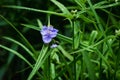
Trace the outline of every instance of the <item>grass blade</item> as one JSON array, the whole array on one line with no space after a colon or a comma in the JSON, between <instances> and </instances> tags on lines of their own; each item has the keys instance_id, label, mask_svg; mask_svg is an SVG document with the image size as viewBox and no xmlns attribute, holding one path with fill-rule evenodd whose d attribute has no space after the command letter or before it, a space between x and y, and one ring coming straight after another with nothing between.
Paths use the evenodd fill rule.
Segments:
<instances>
[{"instance_id":1,"label":"grass blade","mask_svg":"<svg viewBox=\"0 0 120 80\"><path fill-rule=\"evenodd\" d=\"M1 66L0 71L0 80L3 80L3 78L11 63L14 58L15 55L11 53L10 52L7 60L7 63L5 65ZM12 49L17 50L18 49L18 45L14 44L11 46Z\"/></svg>"},{"instance_id":2,"label":"grass blade","mask_svg":"<svg viewBox=\"0 0 120 80\"><path fill-rule=\"evenodd\" d=\"M17 32L24 41L33 52L35 53L35 49L33 47L29 42L22 34L13 24L4 17L1 15L0 16L0 17L6 21L13 29Z\"/></svg>"},{"instance_id":3,"label":"grass blade","mask_svg":"<svg viewBox=\"0 0 120 80\"><path fill-rule=\"evenodd\" d=\"M48 49L48 45L47 47L43 46L41 51L35 64L35 65L32 70L30 74L29 75L27 80L31 80L36 73L39 69L43 63L44 62L44 58Z\"/></svg>"},{"instance_id":4,"label":"grass blade","mask_svg":"<svg viewBox=\"0 0 120 80\"><path fill-rule=\"evenodd\" d=\"M67 17L72 19L73 16L72 15L65 6L56 0L51 0L54 4L60 8L60 10L65 14L63 15L67 15Z\"/></svg>"},{"instance_id":5,"label":"grass blade","mask_svg":"<svg viewBox=\"0 0 120 80\"><path fill-rule=\"evenodd\" d=\"M26 46L19 42L14 39L10 38L11 37L6 37L4 36L3 38L16 44L22 47L35 61L35 58L33 54Z\"/></svg>"},{"instance_id":6,"label":"grass blade","mask_svg":"<svg viewBox=\"0 0 120 80\"><path fill-rule=\"evenodd\" d=\"M43 24L42 23L38 18L37 21L40 29L42 29Z\"/></svg>"},{"instance_id":7,"label":"grass blade","mask_svg":"<svg viewBox=\"0 0 120 80\"><path fill-rule=\"evenodd\" d=\"M34 26L35 25L24 24L20 24L23 26L30 28L34 30L40 31L40 27Z\"/></svg>"},{"instance_id":8,"label":"grass blade","mask_svg":"<svg viewBox=\"0 0 120 80\"><path fill-rule=\"evenodd\" d=\"M17 6L13 5L14 6L9 5L11 6L7 5L9 6L5 5L6 6L2 6L8 8L20 9L32 11L37 12L49 14L58 15L56 16L68 17L62 13L57 13L55 12L42 10L31 8L21 6Z\"/></svg>"},{"instance_id":9,"label":"grass blade","mask_svg":"<svg viewBox=\"0 0 120 80\"><path fill-rule=\"evenodd\" d=\"M3 45L0 45L0 48L2 48L16 55L24 61L30 66L32 67L31 63L23 56L19 53L18 52L7 47Z\"/></svg>"},{"instance_id":10,"label":"grass blade","mask_svg":"<svg viewBox=\"0 0 120 80\"><path fill-rule=\"evenodd\" d=\"M63 46L58 46L58 48L63 54L63 55L71 61L73 61L73 57L66 51L65 52L64 48L61 47Z\"/></svg>"},{"instance_id":11,"label":"grass blade","mask_svg":"<svg viewBox=\"0 0 120 80\"><path fill-rule=\"evenodd\" d=\"M88 57L88 53L85 51L84 50L83 56L83 60L84 60L88 71L89 77L91 80L97 80L95 75L95 71L92 63L89 56Z\"/></svg>"}]
</instances>

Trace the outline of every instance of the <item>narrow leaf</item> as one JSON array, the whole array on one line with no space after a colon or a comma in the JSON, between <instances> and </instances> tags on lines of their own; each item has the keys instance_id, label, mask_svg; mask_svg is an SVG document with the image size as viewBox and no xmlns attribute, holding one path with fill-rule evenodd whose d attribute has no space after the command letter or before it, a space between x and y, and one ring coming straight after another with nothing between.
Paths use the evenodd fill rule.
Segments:
<instances>
[{"instance_id":1,"label":"narrow leaf","mask_svg":"<svg viewBox=\"0 0 120 80\"><path fill-rule=\"evenodd\" d=\"M13 5L14 6L4 5L6 6L2 6L8 8L20 9L32 11L43 13L56 15L59 16L65 17L67 16L62 13L57 13L55 12L42 10L31 8L21 6L17 6Z\"/></svg>"},{"instance_id":2,"label":"narrow leaf","mask_svg":"<svg viewBox=\"0 0 120 80\"><path fill-rule=\"evenodd\" d=\"M51 0L54 4L58 6L63 13L70 18L74 17L72 15L65 6L56 0Z\"/></svg>"},{"instance_id":3,"label":"narrow leaf","mask_svg":"<svg viewBox=\"0 0 120 80\"><path fill-rule=\"evenodd\" d=\"M85 50L83 53L83 59L85 62L88 72L90 80L97 80L95 74L94 66L93 65L90 59L90 57L89 57L87 52Z\"/></svg>"},{"instance_id":4,"label":"narrow leaf","mask_svg":"<svg viewBox=\"0 0 120 80\"><path fill-rule=\"evenodd\" d=\"M30 66L32 67L31 63L23 56L19 53L18 52L7 47L3 45L0 45L0 48L2 48L16 55L24 61Z\"/></svg>"},{"instance_id":5,"label":"narrow leaf","mask_svg":"<svg viewBox=\"0 0 120 80\"><path fill-rule=\"evenodd\" d=\"M67 51L66 52L62 46L58 46L58 48L63 54L63 55L71 61L73 61L73 59L72 55L70 55Z\"/></svg>"},{"instance_id":6,"label":"narrow leaf","mask_svg":"<svg viewBox=\"0 0 120 80\"><path fill-rule=\"evenodd\" d=\"M32 52L24 45L16 40L9 37L5 37L5 35L3 38L12 42L22 47L31 57L35 59L35 58Z\"/></svg>"},{"instance_id":7,"label":"narrow leaf","mask_svg":"<svg viewBox=\"0 0 120 80\"><path fill-rule=\"evenodd\" d=\"M35 65L32 70L30 74L29 75L27 80L31 80L36 73L39 69L43 63L44 62L44 58L48 49L48 47L43 46L41 51L35 64Z\"/></svg>"}]
</instances>

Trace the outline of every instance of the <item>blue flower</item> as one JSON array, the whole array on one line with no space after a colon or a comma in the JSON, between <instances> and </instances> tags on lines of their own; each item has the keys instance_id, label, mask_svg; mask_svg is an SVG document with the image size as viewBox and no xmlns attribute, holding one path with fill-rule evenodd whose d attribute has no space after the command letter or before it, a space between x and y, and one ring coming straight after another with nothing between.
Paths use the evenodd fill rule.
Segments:
<instances>
[{"instance_id":1,"label":"blue flower","mask_svg":"<svg viewBox=\"0 0 120 80\"><path fill-rule=\"evenodd\" d=\"M59 45L56 44L53 44L49 47L51 48L55 48Z\"/></svg>"},{"instance_id":2,"label":"blue flower","mask_svg":"<svg viewBox=\"0 0 120 80\"><path fill-rule=\"evenodd\" d=\"M57 36L58 32L57 34L58 30L54 28L52 27L54 26L50 26L46 27L48 26L43 26L43 27L40 31L40 32L42 36L43 42L46 43L50 43L53 38Z\"/></svg>"}]
</instances>

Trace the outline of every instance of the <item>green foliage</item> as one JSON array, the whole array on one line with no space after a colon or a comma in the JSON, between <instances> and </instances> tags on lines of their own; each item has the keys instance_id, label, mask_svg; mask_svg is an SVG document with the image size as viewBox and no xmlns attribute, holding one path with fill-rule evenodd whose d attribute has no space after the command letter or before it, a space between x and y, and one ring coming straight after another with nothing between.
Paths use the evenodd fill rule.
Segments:
<instances>
[{"instance_id":1,"label":"green foliage","mask_svg":"<svg viewBox=\"0 0 120 80\"><path fill-rule=\"evenodd\" d=\"M2 0L0 4L1 11L0 14L0 53L0 61L2 65L0 68L0 80L17 80L18 76L20 80L79 80L120 80L120 60L119 62L120 56L120 36L118 35L120 30L120 16L119 14L120 2L116 0L104 0L100 1L86 0L48 0L44 1L40 0L24 0L26 1L19 0L16 2L15 0L11 0L7 3L6 0ZM40 33L40 31L45 24L49 26L49 25L53 25L57 29L59 30L57 37L53 39L51 43L47 44L43 43ZM58 46L54 48L49 47L55 42ZM32 6L28 4L31 2ZM17 76L13 76L16 74Z\"/></svg>"}]
</instances>

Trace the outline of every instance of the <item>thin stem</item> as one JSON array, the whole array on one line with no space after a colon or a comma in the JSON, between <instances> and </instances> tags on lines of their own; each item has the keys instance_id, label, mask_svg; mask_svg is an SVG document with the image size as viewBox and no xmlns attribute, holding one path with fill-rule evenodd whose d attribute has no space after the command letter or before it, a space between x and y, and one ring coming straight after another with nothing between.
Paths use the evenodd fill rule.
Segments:
<instances>
[{"instance_id":1,"label":"thin stem","mask_svg":"<svg viewBox=\"0 0 120 80\"><path fill-rule=\"evenodd\" d=\"M50 67L51 69L50 64L50 56L49 54L48 61L48 75L47 73L48 77L48 80L51 80L50 77L51 76L50 71Z\"/></svg>"},{"instance_id":2,"label":"thin stem","mask_svg":"<svg viewBox=\"0 0 120 80\"><path fill-rule=\"evenodd\" d=\"M102 58L100 58L100 67L99 76L99 80L103 79L102 78Z\"/></svg>"},{"instance_id":3,"label":"thin stem","mask_svg":"<svg viewBox=\"0 0 120 80\"><path fill-rule=\"evenodd\" d=\"M73 51L75 51L75 20L72 21L73 33ZM74 72L73 70L74 80L76 80L76 60L75 62L76 58L76 54L73 54L74 60L75 61L73 65L73 68Z\"/></svg>"},{"instance_id":4,"label":"thin stem","mask_svg":"<svg viewBox=\"0 0 120 80\"><path fill-rule=\"evenodd\" d=\"M50 25L50 14L48 14L48 28Z\"/></svg>"},{"instance_id":5,"label":"thin stem","mask_svg":"<svg viewBox=\"0 0 120 80\"><path fill-rule=\"evenodd\" d=\"M98 16L90 0L87 0L89 5L90 5L90 7L93 13L98 24L98 26L101 32L104 33L104 32L103 28L101 24ZM103 33L103 35L104 35L104 34Z\"/></svg>"},{"instance_id":6,"label":"thin stem","mask_svg":"<svg viewBox=\"0 0 120 80\"><path fill-rule=\"evenodd\" d=\"M119 62L118 62L120 58L119 55L120 57L120 39L119 41L119 47L116 59L115 67L114 80L116 80L116 74L119 64Z\"/></svg>"}]
</instances>

